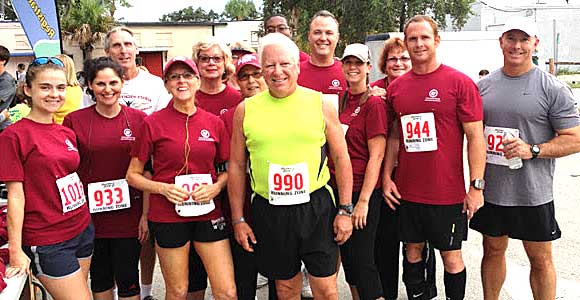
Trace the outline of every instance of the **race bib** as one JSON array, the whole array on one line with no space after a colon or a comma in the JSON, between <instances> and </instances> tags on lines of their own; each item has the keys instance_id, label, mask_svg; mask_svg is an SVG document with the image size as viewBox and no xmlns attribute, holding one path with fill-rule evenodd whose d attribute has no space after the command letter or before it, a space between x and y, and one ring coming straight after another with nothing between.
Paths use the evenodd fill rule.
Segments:
<instances>
[{"instance_id":1,"label":"race bib","mask_svg":"<svg viewBox=\"0 0 580 300\"><path fill-rule=\"evenodd\" d=\"M90 213L96 213L130 208L131 205L130 200L129 187L127 181L123 179L98 182L88 184L88 196Z\"/></svg>"},{"instance_id":2,"label":"race bib","mask_svg":"<svg viewBox=\"0 0 580 300\"><path fill-rule=\"evenodd\" d=\"M62 204L63 214L77 209L86 203L86 199L83 186L77 173L75 172L56 180L56 182L59 192Z\"/></svg>"},{"instance_id":3,"label":"race bib","mask_svg":"<svg viewBox=\"0 0 580 300\"><path fill-rule=\"evenodd\" d=\"M514 137L519 138L519 129L510 128L496 127L486 126L484 130L485 137L487 142L486 157L486 163L494 164L497 165L508 166L508 160L504 157L503 148L504 148L503 143L504 139L508 137L510 138Z\"/></svg>"},{"instance_id":4,"label":"race bib","mask_svg":"<svg viewBox=\"0 0 580 300\"><path fill-rule=\"evenodd\" d=\"M293 205L305 203L310 201L309 192L309 177L308 166L304 161L293 165L285 166L271 163L269 166L268 182L269 190L269 200L272 205Z\"/></svg>"},{"instance_id":5,"label":"race bib","mask_svg":"<svg viewBox=\"0 0 580 300\"><path fill-rule=\"evenodd\" d=\"M406 115L401 117L401 122L404 144L406 152L420 152L433 151L437 150L437 137L435 125L434 115L431 111L427 113L425 113Z\"/></svg>"},{"instance_id":6,"label":"race bib","mask_svg":"<svg viewBox=\"0 0 580 300\"><path fill-rule=\"evenodd\" d=\"M213 199L203 203L194 201L191 196L180 204L175 204L175 209L178 215L185 217L199 216L207 214L215 209L215 205ZM175 184L189 192L191 194L199 185L211 185L213 182L210 174L188 174L175 177Z\"/></svg>"},{"instance_id":7,"label":"race bib","mask_svg":"<svg viewBox=\"0 0 580 300\"><path fill-rule=\"evenodd\" d=\"M322 94L322 97L323 101L326 101L331 103L335 109L338 114L339 110L339 99L337 94Z\"/></svg>"},{"instance_id":8,"label":"race bib","mask_svg":"<svg viewBox=\"0 0 580 300\"><path fill-rule=\"evenodd\" d=\"M349 125L343 124L341 124L341 126L343 130L344 135L346 136L347 130L348 132Z\"/></svg>"}]
</instances>

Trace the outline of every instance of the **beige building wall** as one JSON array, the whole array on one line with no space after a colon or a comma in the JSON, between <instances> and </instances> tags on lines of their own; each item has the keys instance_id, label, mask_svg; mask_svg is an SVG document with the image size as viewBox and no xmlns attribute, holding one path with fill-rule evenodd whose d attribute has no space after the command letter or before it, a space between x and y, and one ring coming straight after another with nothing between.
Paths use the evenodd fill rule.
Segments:
<instances>
[{"instance_id":1,"label":"beige building wall","mask_svg":"<svg viewBox=\"0 0 580 300\"><path fill-rule=\"evenodd\" d=\"M165 63L169 57L180 55L191 57L193 44L200 40L204 39L213 35L229 44L238 41L244 41L257 49L258 43L258 34L261 21L238 21L234 22L209 24L173 23L130 23L126 24L135 34L137 44L141 52L161 51L167 54L162 58ZM32 50L23 30L18 22L0 23L0 43L9 49L13 53L28 54L28 56L12 57L7 67L9 73L14 75L18 62L28 64L32 59ZM76 70L81 70L83 61L82 52L76 42L64 39L63 46L65 53L73 55ZM105 55L102 41L94 47L92 56L97 57Z\"/></svg>"}]
</instances>

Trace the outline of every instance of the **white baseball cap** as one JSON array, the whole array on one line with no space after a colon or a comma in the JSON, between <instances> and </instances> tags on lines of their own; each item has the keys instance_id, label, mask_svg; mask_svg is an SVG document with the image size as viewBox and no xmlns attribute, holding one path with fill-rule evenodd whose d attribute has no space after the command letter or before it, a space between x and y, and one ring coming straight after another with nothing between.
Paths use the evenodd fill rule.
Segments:
<instances>
[{"instance_id":1,"label":"white baseball cap","mask_svg":"<svg viewBox=\"0 0 580 300\"><path fill-rule=\"evenodd\" d=\"M525 33L529 36L536 37L538 36L538 28L536 23L530 18L519 16L514 16L509 18L508 18L505 24L503 29L502 34L512 30L519 30Z\"/></svg>"},{"instance_id":2,"label":"white baseball cap","mask_svg":"<svg viewBox=\"0 0 580 300\"><path fill-rule=\"evenodd\" d=\"M358 43L353 43L355 44L350 44L345 47L344 53L341 59L341 61L345 59L345 58L349 56L353 56L359 59L363 62L368 63L370 60L370 52L368 46Z\"/></svg>"}]
</instances>

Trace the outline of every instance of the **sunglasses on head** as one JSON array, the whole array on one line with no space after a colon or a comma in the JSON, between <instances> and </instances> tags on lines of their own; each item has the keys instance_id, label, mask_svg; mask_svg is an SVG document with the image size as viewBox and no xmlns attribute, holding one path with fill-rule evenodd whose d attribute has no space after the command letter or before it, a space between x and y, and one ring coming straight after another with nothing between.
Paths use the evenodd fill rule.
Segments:
<instances>
[{"instance_id":1,"label":"sunglasses on head","mask_svg":"<svg viewBox=\"0 0 580 300\"><path fill-rule=\"evenodd\" d=\"M31 66L36 66L48 64L53 64L64 68L64 63L59 59L55 57L39 57L37 58L36 58L32 61Z\"/></svg>"}]
</instances>

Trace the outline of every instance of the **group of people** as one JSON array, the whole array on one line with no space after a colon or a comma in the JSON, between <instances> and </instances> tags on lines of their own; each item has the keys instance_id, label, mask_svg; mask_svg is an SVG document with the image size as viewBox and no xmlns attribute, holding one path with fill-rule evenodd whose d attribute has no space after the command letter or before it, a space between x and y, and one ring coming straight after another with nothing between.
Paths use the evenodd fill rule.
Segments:
<instances>
[{"instance_id":1,"label":"group of people","mask_svg":"<svg viewBox=\"0 0 580 300\"><path fill-rule=\"evenodd\" d=\"M468 225L483 234L482 278L484 299L497 299L505 277L505 252L509 238L522 240L531 264L530 282L535 299L555 299L555 272L551 256L551 241L561 237L554 213L552 186L555 158L580 151L580 121L570 89L532 64L532 55L539 42L536 26L527 19L511 18L498 38L505 64L475 84L468 76L438 61L435 53L441 41L435 21L421 14L406 21L403 38L388 39L378 60L385 77L372 83L368 80L373 58L366 44L348 44L339 60L334 57L339 38L338 21L329 11L319 11L311 20L308 37L310 54L302 53L291 39L292 31L281 14L267 18L257 54L243 47L232 49L215 38L194 43L192 57L174 56L164 66L162 79L140 69L134 63L138 50L131 29L117 26L105 36L105 57L87 60L83 67L93 105L68 114L60 126L53 117L66 100L68 83L63 59L39 56L28 66L23 92L30 98L30 114L0 133L0 151L5 163L0 165L0 178L8 187L8 223L10 262L6 275L12 277L32 271L55 299L137 299L150 299L153 269L156 253L165 283L165 299L203 299L209 281L214 299L255 299L258 272L270 280L270 299L299 299L303 291L305 273L315 299L338 299L337 272L342 263L353 299L397 299L400 243L404 242L403 277L409 299L433 299L436 295L434 249L439 250L443 261L445 296L452 300L465 298L466 271L461 252L462 242L467 239ZM470 185L466 192L463 161L465 137ZM522 159L521 167L512 169L509 159Z\"/></svg>"}]
</instances>

